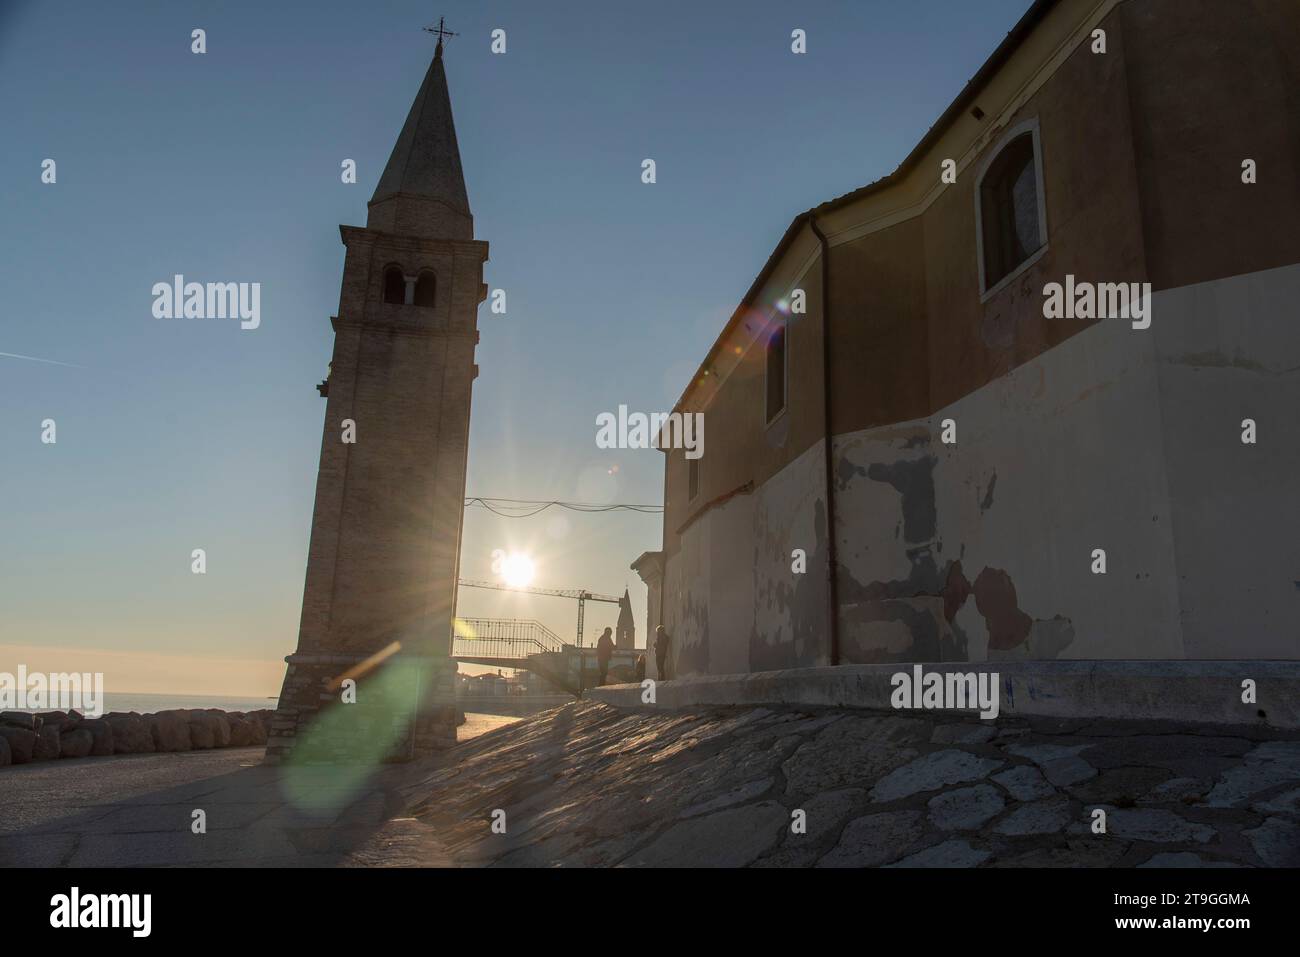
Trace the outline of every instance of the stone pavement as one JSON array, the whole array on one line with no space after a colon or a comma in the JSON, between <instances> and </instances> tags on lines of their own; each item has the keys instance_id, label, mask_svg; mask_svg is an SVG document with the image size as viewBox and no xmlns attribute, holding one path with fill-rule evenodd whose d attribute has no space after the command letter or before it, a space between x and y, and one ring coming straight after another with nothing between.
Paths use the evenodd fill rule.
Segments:
<instances>
[{"instance_id":1,"label":"stone pavement","mask_svg":"<svg viewBox=\"0 0 1300 957\"><path fill-rule=\"evenodd\" d=\"M393 866L450 864L450 860L423 824L402 817L404 798L396 790L413 768L390 764L375 768L299 768L262 766L263 747L247 747L185 752L60 760L7 768L0 772L0 866ZM470 714L458 733L462 741L514 722L516 718ZM194 810L204 811L207 832L195 835L191 828Z\"/></svg>"},{"instance_id":2,"label":"stone pavement","mask_svg":"<svg viewBox=\"0 0 1300 957\"><path fill-rule=\"evenodd\" d=\"M627 711L584 701L488 731L432 759L374 769L262 767L258 748L57 761L6 769L0 784L0 864L35 866L613 866L1300 866L1300 735L1261 728L1004 717L991 723L972 718L828 709L704 708L671 712ZM192 810L205 810L208 833L191 834ZM1106 811L1106 834L1091 833L1092 811ZM485 719L462 730L463 738L508 719ZM497 810L504 811L505 834L491 830Z\"/></svg>"},{"instance_id":3,"label":"stone pavement","mask_svg":"<svg viewBox=\"0 0 1300 957\"><path fill-rule=\"evenodd\" d=\"M1257 728L1141 722L1015 718L983 723L976 718L837 710L715 708L649 713L577 703L483 736L419 768L400 790L452 861L466 866L922 866L1211 867L1300 865L1300 734ZM1093 810L1106 811L1106 834L1093 834ZM495 810L505 811L505 834L491 832ZM797 811L803 811L804 833L791 832Z\"/></svg>"}]
</instances>

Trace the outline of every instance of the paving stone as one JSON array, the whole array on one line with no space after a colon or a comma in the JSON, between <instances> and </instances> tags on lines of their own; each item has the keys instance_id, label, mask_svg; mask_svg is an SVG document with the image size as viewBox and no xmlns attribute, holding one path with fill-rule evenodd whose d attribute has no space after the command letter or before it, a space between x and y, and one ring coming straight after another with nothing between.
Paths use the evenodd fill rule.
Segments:
<instances>
[{"instance_id":1,"label":"paving stone","mask_svg":"<svg viewBox=\"0 0 1300 957\"><path fill-rule=\"evenodd\" d=\"M1120 838L1161 843L1184 843L1189 842L1206 843L1216 835L1215 829L1205 824L1189 821L1168 810L1153 808L1127 809L1107 809L1107 833Z\"/></svg>"},{"instance_id":2,"label":"paving stone","mask_svg":"<svg viewBox=\"0 0 1300 957\"><path fill-rule=\"evenodd\" d=\"M823 845L827 839L839 834L844 822L865 799L866 792L859 788L845 788L818 794L803 802L799 809L805 812L806 831L802 834L787 833L783 845L773 852L756 861L752 866L766 868L811 867L824 852Z\"/></svg>"},{"instance_id":3,"label":"paving stone","mask_svg":"<svg viewBox=\"0 0 1300 957\"><path fill-rule=\"evenodd\" d=\"M766 777L761 779L738 785L708 800L691 805L680 813L679 818L688 818L749 802L762 795L772 787L773 778Z\"/></svg>"},{"instance_id":4,"label":"paving stone","mask_svg":"<svg viewBox=\"0 0 1300 957\"><path fill-rule=\"evenodd\" d=\"M580 848L563 861L564 866L593 867L613 867L623 861L654 832L648 828L612 837L592 845ZM710 864L706 866L733 866Z\"/></svg>"},{"instance_id":5,"label":"paving stone","mask_svg":"<svg viewBox=\"0 0 1300 957\"><path fill-rule=\"evenodd\" d=\"M1242 804L1253 795L1276 786L1293 782L1300 783L1300 742L1288 741L1273 741L1261 744L1245 755L1242 763L1225 771L1207 797L1205 803L1208 807L1230 807Z\"/></svg>"},{"instance_id":6,"label":"paving stone","mask_svg":"<svg viewBox=\"0 0 1300 957\"><path fill-rule=\"evenodd\" d=\"M1018 801L1030 801L1053 795L1056 791L1043 777L1037 768L1026 765L1020 765L992 776L992 780L1001 785Z\"/></svg>"},{"instance_id":7,"label":"paving stone","mask_svg":"<svg viewBox=\"0 0 1300 957\"><path fill-rule=\"evenodd\" d=\"M952 744L967 745L987 743L993 739L997 733L997 727L992 724L977 725L966 723L948 723L937 725L931 737L931 743L938 744Z\"/></svg>"},{"instance_id":8,"label":"paving stone","mask_svg":"<svg viewBox=\"0 0 1300 957\"><path fill-rule=\"evenodd\" d=\"M1101 771L1097 776L1069 788L1070 794L1083 803L1112 804L1120 807L1131 806L1137 803L1139 798L1170 777L1170 772L1160 768L1125 767Z\"/></svg>"},{"instance_id":9,"label":"paving stone","mask_svg":"<svg viewBox=\"0 0 1300 957\"><path fill-rule=\"evenodd\" d=\"M1075 839L1067 842L1067 847L1036 848L1021 855L1000 858L992 862L989 866L1000 868L1100 868L1111 867L1131 847L1127 842L1101 840Z\"/></svg>"},{"instance_id":10,"label":"paving stone","mask_svg":"<svg viewBox=\"0 0 1300 957\"><path fill-rule=\"evenodd\" d=\"M1019 806L994 826L993 830L998 833L1013 836L1021 836L1051 834L1062 831L1071 818L1070 802L1063 795Z\"/></svg>"},{"instance_id":11,"label":"paving stone","mask_svg":"<svg viewBox=\"0 0 1300 957\"><path fill-rule=\"evenodd\" d=\"M814 865L821 851L808 846L787 845L780 848L773 853L754 862L751 866L755 868L772 869L799 868L806 868Z\"/></svg>"},{"instance_id":12,"label":"paving stone","mask_svg":"<svg viewBox=\"0 0 1300 957\"><path fill-rule=\"evenodd\" d=\"M777 844L790 822L789 810L776 802L767 802L721 811L675 824L648 846L632 854L624 863L629 866L719 867L744 867Z\"/></svg>"},{"instance_id":13,"label":"paving stone","mask_svg":"<svg viewBox=\"0 0 1300 957\"><path fill-rule=\"evenodd\" d=\"M1102 770L1123 767L1141 767L1164 768L1176 776L1189 777L1214 775L1239 762L1242 755L1250 749L1251 743L1244 738L1215 735L1164 733L1108 738L1097 742L1087 751L1087 760L1095 767Z\"/></svg>"},{"instance_id":14,"label":"paving stone","mask_svg":"<svg viewBox=\"0 0 1300 957\"><path fill-rule=\"evenodd\" d=\"M1186 777L1178 777L1169 780L1153 788L1138 801L1144 804L1175 803L1192 803L1201 799L1210 790L1210 784L1202 779Z\"/></svg>"},{"instance_id":15,"label":"paving stone","mask_svg":"<svg viewBox=\"0 0 1300 957\"><path fill-rule=\"evenodd\" d=\"M1048 780L1059 788L1079 783L1094 776L1099 772L1092 766L1078 755L1090 745L1067 746L1046 744L1036 745L1016 745L1006 749L1012 754L1029 759L1039 766Z\"/></svg>"},{"instance_id":16,"label":"paving stone","mask_svg":"<svg viewBox=\"0 0 1300 957\"><path fill-rule=\"evenodd\" d=\"M929 723L921 719L898 717L864 717L855 715L846 717L823 728L815 737L801 745L782 765L789 794L815 793L843 787L872 785L882 776L908 762L918 754L914 747L927 742L930 731Z\"/></svg>"},{"instance_id":17,"label":"paving stone","mask_svg":"<svg viewBox=\"0 0 1300 957\"><path fill-rule=\"evenodd\" d=\"M562 864L580 842L579 838L574 834L562 833L549 836L542 840L530 843L507 853L492 861L488 866L506 868L515 868L552 867Z\"/></svg>"},{"instance_id":18,"label":"paving stone","mask_svg":"<svg viewBox=\"0 0 1300 957\"><path fill-rule=\"evenodd\" d=\"M1300 867L1300 824L1279 818L1269 818L1260 827L1241 832L1250 842L1256 853L1265 864L1275 867Z\"/></svg>"},{"instance_id":19,"label":"paving stone","mask_svg":"<svg viewBox=\"0 0 1300 957\"><path fill-rule=\"evenodd\" d=\"M611 765L600 777L607 781L617 781L619 790L641 790L649 800L635 804L636 818L647 823L662 824L689 808L711 802L740 786L761 780L773 778L782 761L782 754L753 739L734 740L720 752L677 765L669 771L660 767L647 774L651 767L641 758L624 758ZM611 805L604 817L623 830L628 808ZM719 805L717 809L730 804L743 803L743 800L729 800ZM574 783L581 789L586 789L587 782L580 779Z\"/></svg>"},{"instance_id":20,"label":"paving stone","mask_svg":"<svg viewBox=\"0 0 1300 957\"><path fill-rule=\"evenodd\" d=\"M333 848L338 854L340 866L403 868L426 867L449 867L453 862L431 827L413 818L398 818L386 821L379 828L357 828L357 836L335 841Z\"/></svg>"},{"instance_id":21,"label":"paving stone","mask_svg":"<svg viewBox=\"0 0 1300 957\"><path fill-rule=\"evenodd\" d=\"M866 792L859 788L847 788L821 793L804 802L801 809L806 813L806 833L801 835L792 834L786 838L787 846L816 844L840 829L855 807L864 801Z\"/></svg>"},{"instance_id":22,"label":"paving stone","mask_svg":"<svg viewBox=\"0 0 1300 957\"><path fill-rule=\"evenodd\" d=\"M937 790L949 785L979 780L1002 765L1002 761L980 757L965 751L950 749L925 755L885 776L871 791L871 801L888 802L926 791Z\"/></svg>"},{"instance_id":23,"label":"paving stone","mask_svg":"<svg viewBox=\"0 0 1300 957\"><path fill-rule=\"evenodd\" d=\"M841 867L876 867L899 857L922 836L924 829L920 811L895 811L869 815L853 820L846 826L837 846L816 863L818 868Z\"/></svg>"},{"instance_id":24,"label":"paving stone","mask_svg":"<svg viewBox=\"0 0 1300 957\"><path fill-rule=\"evenodd\" d=\"M1236 868L1241 866L1231 862L1208 859L1191 852L1162 852L1155 855L1145 862L1136 866L1140 868Z\"/></svg>"},{"instance_id":25,"label":"paving stone","mask_svg":"<svg viewBox=\"0 0 1300 957\"><path fill-rule=\"evenodd\" d=\"M964 868L975 867L991 858L990 852L972 847L966 840L950 840L936 846L923 850L887 867L894 868L912 867L925 868Z\"/></svg>"},{"instance_id":26,"label":"paving stone","mask_svg":"<svg viewBox=\"0 0 1300 957\"><path fill-rule=\"evenodd\" d=\"M699 743L704 743L720 738L732 735L742 729L752 725L772 715L771 710L764 708L755 708L738 715L730 716L724 719L711 722L700 728L693 735Z\"/></svg>"},{"instance_id":27,"label":"paving stone","mask_svg":"<svg viewBox=\"0 0 1300 957\"><path fill-rule=\"evenodd\" d=\"M1300 788L1277 794L1269 799L1251 805L1251 810L1264 815L1280 814L1292 816L1300 816Z\"/></svg>"},{"instance_id":28,"label":"paving stone","mask_svg":"<svg viewBox=\"0 0 1300 957\"><path fill-rule=\"evenodd\" d=\"M810 715L795 713L774 716L754 723L751 727L742 728L739 733L742 737L763 739L774 736L809 736L846 716L841 712L831 712L819 715Z\"/></svg>"},{"instance_id":29,"label":"paving stone","mask_svg":"<svg viewBox=\"0 0 1300 957\"><path fill-rule=\"evenodd\" d=\"M1005 803L1000 793L990 785L982 784L977 786L947 791L931 799L928 804L931 822L941 830L972 830L978 828L1003 810Z\"/></svg>"}]
</instances>

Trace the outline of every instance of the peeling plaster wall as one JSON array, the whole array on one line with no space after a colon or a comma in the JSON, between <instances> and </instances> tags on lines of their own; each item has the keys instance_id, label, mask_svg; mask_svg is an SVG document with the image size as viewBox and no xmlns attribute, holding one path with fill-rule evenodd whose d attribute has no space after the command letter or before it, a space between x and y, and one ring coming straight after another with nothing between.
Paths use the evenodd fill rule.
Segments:
<instances>
[{"instance_id":1,"label":"peeling plaster wall","mask_svg":"<svg viewBox=\"0 0 1300 957\"><path fill-rule=\"evenodd\" d=\"M1156 293L1152 331L1159 356L1160 409L1163 421L1179 578L1182 631L1188 658L1300 658L1300 334L1297 330L1297 305L1300 301L1300 264ZM1248 417L1257 422L1257 445L1243 445L1241 422Z\"/></svg>"},{"instance_id":2,"label":"peeling plaster wall","mask_svg":"<svg viewBox=\"0 0 1300 957\"><path fill-rule=\"evenodd\" d=\"M816 444L753 493L736 496L703 513L680 534L680 550L666 560L665 618L673 641L674 674L721 674L825 664L830 660L826 623L826 528L821 443ZM791 550L802 547L807 553L807 574L791 574Z\"/></svg>"},{"instance_id":3,"label":"peeling plaster wall","mask_svg":"<svg viewBox=\"0 0 1300 957\"><path fill-rule=\"evenodd\" d=\"M956 623L967 622L971 658L1184 658L1177 618L1177 588L1152 331L1134 329L1124 320L1104 320L990 386L953 404L945 413L967 426L956 447L945 447L944 494L939 500L944 535L963 547L973 584L987 567L1005 573L1001 596L976 594ZM1008 635L998 613L998 601L1024 612L1018 633ZM1107 574L1092 573L1093 549L1106 551ZM984 489L996 474L998 481L984 509Z\"/></svg>"},{"instance_id":4,"label":"peeling plaster wall","mask_svg":"<svg viewBox=\"0 0 1300 957\"><path fill-rule=\"evenodd\" d=\"M1300 500L1294 485L1300 470L1300 342L1289 323L1300 297L1300 265L1154 294L1152 329L1134 330L1127 321L1103 320L927 418L835 437L842 662L1071 659L1300 658ZM755 609L749 671L795 666L810 659L799 647L800 615L825 606L824 582L814 572L824 560L819 448L812 450L755 492ZM808 575L791 575L786 555L811 535ZM1241 444L1241 419L1257 420L1259 444ZM957 444L939 441L945 418L956 421ZM1095 547L1106 550L1106 574L1091 572ZM741 615L712 621L728 632L747 623ZM811 634L801 641L825 653Z\"/></svg>"},{"instance_id":5,"label":"peeling plaster wall","mask_svg":"<svg viewBox=\"0 0 1300 957\"><path fill-rule=\"evenodd\" d=\"M707 673L709 653L709 602L713 591L710 580L712 567L711 541L712 519L718 514L715 510L702 516L690 525L680 537L678 551L666 559L665 578L665 626L670 636L669 665L670 676Z\"/></svg>"},{"instance_id":6,"label":"peeling plaster wall","mask_svg":"<svg viewBox=\"0 0 1300 957\"><path fill-rule=\"evenodd\" d=\"M748 544L754 535L755 497L741 494L707 516L710 560L707 620L717 625L708 635L709 655L696 671L710 673L732 673L749 670L748 654L743 642L746 623L752 618L754 607L754 577Z\"/></svg>"},{"instance_id":7,"label":"peeling plaster wall","mask_svg":"<svg viewBox=\"0 0 1300 957\"><path fill-rule=\"evenodd\" d=\"M1126 320L1103 320L925 419L836 436L835 454L842 662L1062 659L1300 658L1300 344L1291 319L1300 300L1300 265L1154 293L1151 330L1134 330ZM681 536L681 551L668 562L668 616L680 674L758 671L829 663L829 635L826 626L826 527L821 445L815 445L760 487L703 513ZM1258 444L1241 443L1243 418L1257 421ZM791 573L793 548L807 550L807 573ZM956 445L939 441L945 418L956 421ZM1094 548L1106 550L1107 574L1092 573Z\"/></svg>"},{"instance_id":8,"label":"peeling plaster wall","mask_svg":"<svg viewBox=\"0 0 1300 957\"><path fill-rule=\"evenodd\" d=\"M750 626L733 639L746 644L750 671L757 671L829 664L829 645L826 562L828 546L825 497L824 445L819 441L753 493L755 502L750 564L755 602ZM792 573L792 550L803 549L806 554L806 573Z\"/></svg>"},{"instance_id":9,"label":"peeling plaster wall","mask_svg":"<svg viewBox=\"0 0 1300 957\"><path fill-rule=\"evenodd\" d=\"M841 662L862 663L897 660L935 661L965 658L964 648L954 644L954 633L943 618L942 544L937 537L935 479L936 459L924 419L913 423L860 431L835 438L837 535L838 539Z\"/></svg>"}]
</instances>

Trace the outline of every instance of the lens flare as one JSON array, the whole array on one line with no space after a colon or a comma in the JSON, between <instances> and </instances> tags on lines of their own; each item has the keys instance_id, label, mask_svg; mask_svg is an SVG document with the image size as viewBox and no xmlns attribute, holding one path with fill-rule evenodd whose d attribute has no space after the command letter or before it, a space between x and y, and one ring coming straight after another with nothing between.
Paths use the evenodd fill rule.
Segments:
<instances>
[{"instance_id":1,"label":"lens flare","mask_svg":"<svg viewBox=\"0 0 1300 957\"><path fill-rule=\"evenodd\" d=\"M502 575L507 585L516 588L526 587L532 582L535 572L534 562L527 556L520 553L511 553L505 560L502 566Z\"/></svg>"}]
</instances>

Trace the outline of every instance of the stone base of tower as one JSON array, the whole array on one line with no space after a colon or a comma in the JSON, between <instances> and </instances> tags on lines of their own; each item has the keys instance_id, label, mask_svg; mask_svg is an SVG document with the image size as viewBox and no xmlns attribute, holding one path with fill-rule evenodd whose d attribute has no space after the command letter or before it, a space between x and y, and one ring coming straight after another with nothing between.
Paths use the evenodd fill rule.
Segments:
<instances>
[{"instance_id":1,"label":"stone base of tower","mask_svg":"<svg viewBox=\"0 0 1300 957\"><path fill-rule=\"evenodd\" d=\"M275 765L291 759L296 763L358 763L399 762L421 757L456 744L459 711L455 701L456 662L446 657L395 656L378 665L364 667L371 660L363 656L328 654L294 654L285 659L288 667L267 743L266 762ZM354 695L341 682L350 676L356 682Z\"/></svg>"}]
</instances>

